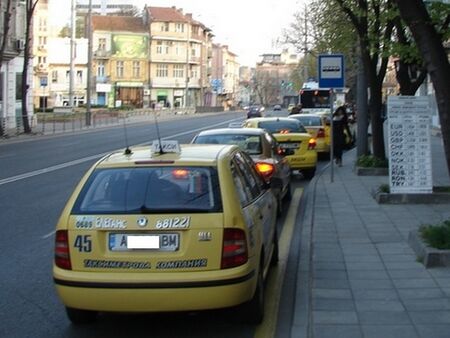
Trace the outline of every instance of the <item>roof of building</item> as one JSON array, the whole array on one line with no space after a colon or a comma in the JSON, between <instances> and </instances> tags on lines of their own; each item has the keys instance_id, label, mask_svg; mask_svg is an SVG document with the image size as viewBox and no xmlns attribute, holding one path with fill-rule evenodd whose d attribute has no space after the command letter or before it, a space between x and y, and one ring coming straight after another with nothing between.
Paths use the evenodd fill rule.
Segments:
<instances>
[{"instance_id":1,"label":"roof of building","mask_svg":"<svg viewBox=\"0 0 450 338\"><path fill-rule=\"evenodd\" d=\"M92 16L93 28L95 30L114 31L118 31L141 32L148 32L141 18L137 17L121 16Z\"/></svg>"},{"instance_id":2,"label":"roof of building","mask_svg":"<svg viewBox=\"0 0 450 338\"><path fill-rule=\"evenodd\" d=\"M174 7L146 7L149 14L151 21L174 22L178 22L193 23L195 22L190 15L184 14L183 13L182 9L178 9Z\"/></svg>"}]
</instances>

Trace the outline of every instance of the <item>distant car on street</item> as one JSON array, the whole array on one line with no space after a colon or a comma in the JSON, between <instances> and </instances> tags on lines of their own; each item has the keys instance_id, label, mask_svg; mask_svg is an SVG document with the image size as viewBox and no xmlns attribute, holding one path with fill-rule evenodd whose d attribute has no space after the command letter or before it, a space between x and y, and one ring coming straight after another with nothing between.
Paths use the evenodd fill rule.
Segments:
<instances>
[{"instance_id":1,"label":"distant car on street","mask_svg":"<svg viewBox=\"0 0 450 338\"><path fill-rule=\"evenodd\" d=\"M278 105L274 105L273 110L276 111L281 111L282 108L281 105L277 104Z\"/></svg>"},{"instance_id":2,"label":"distant car on street","mask_svg":"<svg viewBox=\"0 0 450 338\"><path fill-rule=\"evenodd\" d=\"M264 111L264 107L259 105L254 105L249 107L247 114L247 118L262 117L262 112Z\"/></svg>"}]
</instances>

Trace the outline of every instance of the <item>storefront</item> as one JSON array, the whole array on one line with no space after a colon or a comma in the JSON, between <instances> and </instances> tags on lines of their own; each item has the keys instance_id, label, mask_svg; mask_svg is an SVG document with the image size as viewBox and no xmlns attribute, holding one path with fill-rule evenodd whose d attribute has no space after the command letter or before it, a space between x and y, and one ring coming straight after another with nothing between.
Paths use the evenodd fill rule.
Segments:
<instances>
[{"instance_id":1,"label":"storefront","mask_svg":"<svg viewBox=\"0 0 450 338\"><path fill-rule=\"evenodd\" d=\"M115 99L116 101L120 101L122 105L128 106L132 106L138 108L143 108L143 93L144 87L142 82L117 82L115 92L116 92Z\"/></svg>"}]
</instances>

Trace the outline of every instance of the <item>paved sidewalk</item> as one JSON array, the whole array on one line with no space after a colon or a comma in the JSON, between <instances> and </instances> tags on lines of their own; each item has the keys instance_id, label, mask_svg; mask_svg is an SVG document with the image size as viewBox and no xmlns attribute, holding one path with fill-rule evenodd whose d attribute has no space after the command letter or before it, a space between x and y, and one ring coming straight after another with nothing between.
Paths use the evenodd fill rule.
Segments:
<instances>
[{"instance_id":1,"label":"paved sidewalk","mask_svg":"<svg viewBox=\"0 0 450 338\"><path fill-rule=\"evenodd\" d=\"M388 181L388 177L356 176L351 170L357 154L355 149L344 156L344 166L334 170L334 183L330 183L330 168L312 181L302 232L302 257L299 263L295 314L291 337L338 338L412 338L416 337L437 338L450 338L450 268L426 269L417 259L407 241L409 231L425 223L434 223L450 218L450 205L396 205L378 204L371 195L371 190ZM446 170L440 138L433 138L433 167L435 184L450 185L450 179Z\"/></svg>"}]
</instances>

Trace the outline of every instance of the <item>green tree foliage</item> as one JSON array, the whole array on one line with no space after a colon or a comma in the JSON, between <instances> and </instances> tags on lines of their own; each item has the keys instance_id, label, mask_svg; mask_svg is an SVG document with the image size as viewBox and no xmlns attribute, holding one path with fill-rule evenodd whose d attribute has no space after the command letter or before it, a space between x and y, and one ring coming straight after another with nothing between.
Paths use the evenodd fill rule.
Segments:
<instances>
[{"instance_id":1,"label":"green tree foliage","mask_svg":"<svg viewBox=\"0 0 450 338\"><path fill-rule=\"evenodd\" d=\"M75 38L82 38L85 36L85 32L84 17L77 17L75 27L76 27L75 34ZM69 24L66 24L60 31L58 35L58 37L64 38L72 36L71 35L71 28Z\"/></svg>"}]
</instances>

